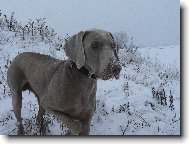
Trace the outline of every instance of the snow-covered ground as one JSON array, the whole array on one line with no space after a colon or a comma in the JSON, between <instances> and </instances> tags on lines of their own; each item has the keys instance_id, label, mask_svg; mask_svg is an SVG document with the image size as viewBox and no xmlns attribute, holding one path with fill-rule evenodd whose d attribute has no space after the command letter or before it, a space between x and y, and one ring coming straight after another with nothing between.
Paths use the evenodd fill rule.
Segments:
<instances>
[{"instance_id":1,"label":"snow-covered ground","mask_svg":"<svg viewBox=\"0 0 189 144\"><path fill-rule=\"evenodd\" d=\"M180 135L180 46L176 45L172 46L148 47L138 48L136 59L140 59L138 61L127 63L123 60L125 56L125 51L121 48L119 55L123 66L119 80L111 79L106 81L98 80L97 97L97 109L92 119L91 126L90 135ZM10 91L6 81L7 73L7 69L10 64L10 61L19 53L26 51L31 51L46 54L62 60L66 59L64 51L58 51L51 43L39 42L30 43L26 41L20 41L20 39L14 36L14 32L11 32L0 30L0 108L0 134L5 135L16 135L17 128L16 125L16 119L12 110L11 97ZM35 118L38 110L38 106L37 101L33 94L28 91L23 93L23 98L22 117L25 131L27 135L33 135L38 134ZM48 135L59 135L64 134L67 129L65 125L51 115L47 113L45 117L49 128ZM165 105L165 100L164 98L162 106L160 102L155 96L153 97L152 89L154 86L155 92L161 92L164 88L167 105ZM170 107L169 95L173 95L173 105L172 110Z\"/></svg>"}]
</instances>

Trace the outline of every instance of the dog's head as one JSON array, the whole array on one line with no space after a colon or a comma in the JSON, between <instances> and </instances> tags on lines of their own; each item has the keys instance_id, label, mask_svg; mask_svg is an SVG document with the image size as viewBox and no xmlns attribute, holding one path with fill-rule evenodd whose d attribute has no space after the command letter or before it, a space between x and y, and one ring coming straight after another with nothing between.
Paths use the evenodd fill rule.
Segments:
<instances>
[{"instance_id":1,"label":"dog's head","mask_svg":"<svg viewBox=\"0 0 189 144\"><path fill-rule=\"evenodd\" d=\"M120 75L121 68L117 54L119 53L112 35L110 32L102 31L104 30L92 29L94 30L89 30L84 32L82 31L72 37L66 41L64 48L67 55L70 59L76 63L78 69L79 69L83 66L88 69L91 74L95 74L97 78L100 78L104 80L115 77L117 80L119 77L119 73Z\"/></svg>"}]
</instances>

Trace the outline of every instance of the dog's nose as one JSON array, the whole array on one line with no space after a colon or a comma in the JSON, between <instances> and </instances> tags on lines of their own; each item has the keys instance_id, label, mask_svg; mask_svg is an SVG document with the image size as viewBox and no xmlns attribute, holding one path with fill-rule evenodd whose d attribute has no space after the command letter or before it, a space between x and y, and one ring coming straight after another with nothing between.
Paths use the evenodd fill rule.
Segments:
<instances>
[{"instance_id":1,"label":"dog's nose","mask_svg":"<svg viewBox=\"0 0 189 144\"><path fill-rule=\"evenodd\" d=\"M112 70L114 71L112 71L116 79L119 79L121 69L122 69L120 65L115 65L117 66L114 66Z\"/></svg>"}]
</instances>

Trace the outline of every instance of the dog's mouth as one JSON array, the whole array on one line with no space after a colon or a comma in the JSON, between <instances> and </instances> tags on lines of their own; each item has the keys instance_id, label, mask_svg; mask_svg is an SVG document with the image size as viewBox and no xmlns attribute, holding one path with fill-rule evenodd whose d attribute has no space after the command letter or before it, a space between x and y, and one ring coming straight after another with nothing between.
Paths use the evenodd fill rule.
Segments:
<instances>
[{"instance_id":1,"label":"dog's mouth","mask_svg":"<svg viewBox=\"0 0 189 144\"><path fill-rule=\"evenodd\" d=\"M112 69L112 73L113 75L116 79L119 79L120 76L121 66L116 66L118 65L114 66Z\"/></svg>"},{"instance_id":2,"label":"dog's mouth","mask_svg":"<svg viewBox=\"0 0 189 144\"><path fill-rule=\"evenodd\" d=\"M97 77L100 78L100 76L103 80L107 80L111 78L119 79L120 77L121 66L119 65L111 66L109 65L104 71L102 75L98 74L100 75L97 74Z\"/></svg>"},{"instance_id":3,"label":"dog's mouth","mask_svg":"<svg viewBox=\"0 0 189 144\"><path fill-rule=\"evenodd\" d=\"M113 71L114 78L115 77L117 79L119 79L120 75L120 70L116 69Z\"/></svg>"}]
</instances>

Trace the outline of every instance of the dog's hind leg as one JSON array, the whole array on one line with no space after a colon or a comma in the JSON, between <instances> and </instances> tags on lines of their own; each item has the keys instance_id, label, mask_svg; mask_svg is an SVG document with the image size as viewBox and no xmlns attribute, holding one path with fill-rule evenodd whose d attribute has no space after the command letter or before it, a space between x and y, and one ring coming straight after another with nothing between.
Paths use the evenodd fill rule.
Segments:
<instances>
[{"instance_id":1,"label":"dog's hind leg","mask_svg":"<svg viewBox=\"0 0 189 144\"><path fill-rule=\"evenodd\" d=\"M40 135L45 135L46 133L46 129L47 127L44 121L43 114L44 116L45 111L40 105L39 103L39 109L37 117L37 124L39 125L40 129Z\"/></svg>"},{"instance_id":2,"label":"dog's hind leg","mask_svg":"<svg viewBox=\"0 0 189 144\"><path fill-rule=\"evenodd\" d=\"M17 134L20 135L24 135L24 130L22 122L21 114L22 102L22 91L20 90L11 90L12 96L12 101L13 109L15 116L17 120L18 127L18 131Z\"/></svg>"},{"instance_id":3,"label":"dog's hind leg","mask_svg":"<svg viewBox=\"0 0 189 144\"><path fill-rule=\"evenodd\" d=\"M18 128L18 133L16 134L20 135L24 135L24 129L22 123L21 113L22 105L22 84L23 84L25 79L25 75L19 70L11 66L10 66L7 73L7 81L10 88L12 97L12 101L13 111L17 120Z\"/></svg>"},{"instance_id":4,"label":"dog's hind leg","mask_svg":"<svg viewBox=\"0 0 189 144\"><path fill-rule=\"evenodd\" d=\"M46 133L46 125L44 124L44 120L43 116L45 112L45 110L40 104L40 100L36 93L34 91L34 93L36 96L38 101L39 109L37 117L37 126L38 124L40 129L39 132L40 130L40 135L45 135Z\"/></svg>"}]
</instances>

